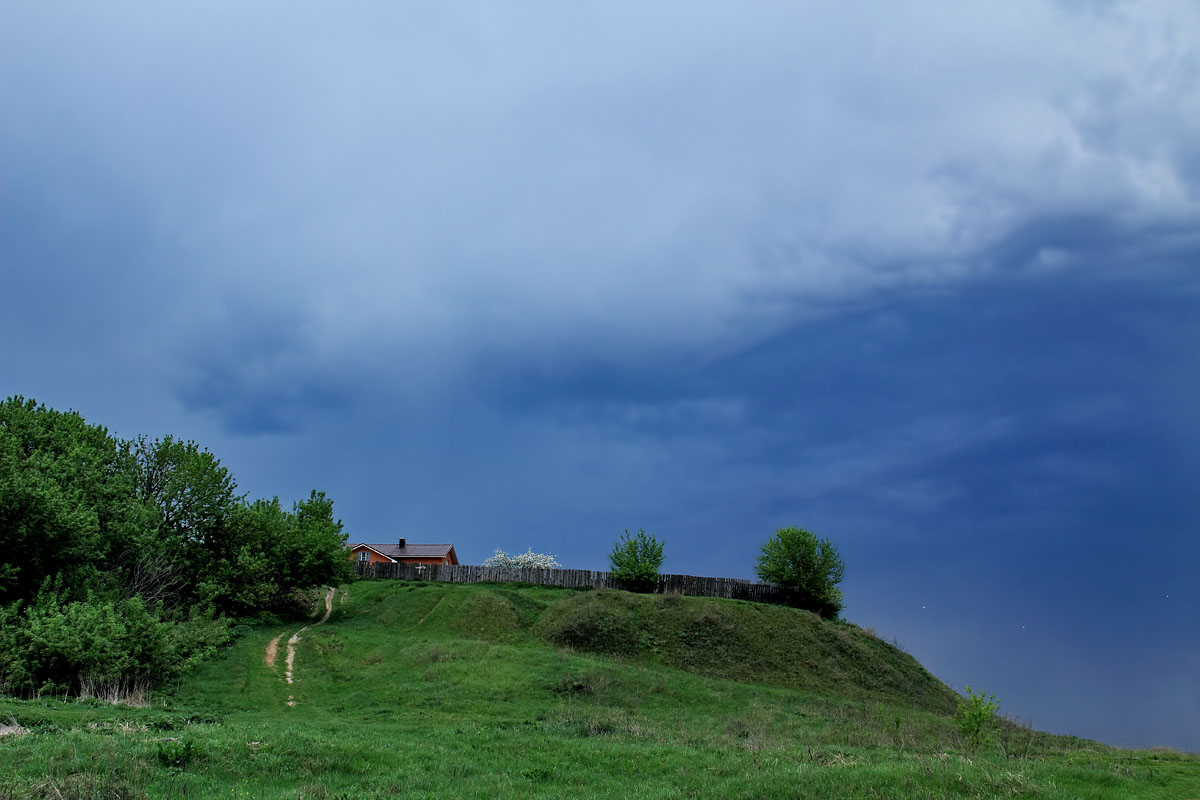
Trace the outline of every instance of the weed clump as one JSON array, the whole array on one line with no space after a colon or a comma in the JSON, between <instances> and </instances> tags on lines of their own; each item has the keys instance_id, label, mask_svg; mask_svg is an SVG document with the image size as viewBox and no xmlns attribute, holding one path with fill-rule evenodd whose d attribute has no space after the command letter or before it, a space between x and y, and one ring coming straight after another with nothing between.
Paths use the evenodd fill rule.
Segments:
<instances>
[{"instance_id":1,"label":"weed clump","mask_svg":"<svg viewBox=\"0 0 1200 800\"><path fill-rule=\"evenodd\" d=\"M591 696L606 689L612 682L610 676L597 672L581 674L571 674L561 679L550 688L556 694L563 697L582 696Z\"/></svg>"},{"instance_id":2,"label":"weed clump","mask_svg":"<svg viewBox=\"0 0 1200 800\"><path fill-rule=\"evenodd\" d=\"M160 763L164 766L172 769L181 770L187 767L193 756L194 747L191 740L175 739L166 739L157 742L157 756Z\"/></svg>"}]
</instances>

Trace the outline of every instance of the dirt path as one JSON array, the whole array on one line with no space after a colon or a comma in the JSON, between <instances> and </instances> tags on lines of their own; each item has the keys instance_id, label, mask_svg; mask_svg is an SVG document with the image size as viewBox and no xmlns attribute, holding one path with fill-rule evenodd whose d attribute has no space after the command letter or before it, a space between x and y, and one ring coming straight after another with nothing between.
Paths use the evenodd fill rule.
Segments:
<instances>
[{"instance_id":1,"label":"dirt path","mask_svg":"<svg viewBox=\"0 0 1200 800\"><path fill-rule=\"evenodd\" d=\"M289 638L287 644L287 653L285 661L286 665L286 680L289 685L293 683L293 668L295 656L295 646L300 640L300 634L309 628L305 626L298 631Z\"/></svg>"},{"instance_id":2,"label":"dirt path","mask_svg":"<svg viewBox=\"0 0 1200 800\"><path fill-rule=\"evenodd\" d=\"M285 677L287 684L291 685L294 681L293 675L295 656L295 646L300 640L300 634L310 627L304 626L293 634L287 641L285 661L286 667ZM278 657L279 644L284 634L280 634L270 641L266 648L264 659L267 667L273 669ZM323 616L314 625L320 625L325 623L331 615L335 589L331 587L326 590L324 599L325 609ZM294 697L289 694L287 706L295 706Z\"/></svg>"},{"instance_id":3,"label":"dirt path","mask_svg":"<svg viewBox=\"0 0 1200 800\"><path fill-rule=\"evenodd\" d=\"M326 622L331 614L332 608L332 603L335 593L335 589L331 587L328 588L324 599L325 605L325 612L321 619L315 624L322 624Z\"/></svg>"},{"instance_id":4,"label":"dirt path","mask_svg":"<svg viewBox=\"0 0 1200 800\"><path fill-rule=\"evenodd\" d=\"M265 663L268 668L274 668L278 653L278 649L279 643L282 638L283 634L280 634L270 641L266 647L265 656Z\"/></svg>"}]
</instances>

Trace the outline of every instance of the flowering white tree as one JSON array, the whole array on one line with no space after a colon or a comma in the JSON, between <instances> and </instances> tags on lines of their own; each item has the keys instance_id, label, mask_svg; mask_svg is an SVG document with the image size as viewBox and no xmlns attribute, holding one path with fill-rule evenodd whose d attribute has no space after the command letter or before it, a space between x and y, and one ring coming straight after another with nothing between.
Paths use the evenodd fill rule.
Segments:
<instances>
[{"instance_id":1,"label":"flowering white tree","mask_svg":"<svg viewBox=\"0 0 1200 800\"><path fill-rule=\"evenodd\" d=\"M553 554L546 554L534 553L531 549L524 553L509 555L500 549L496 549L493 555L482 562L484 566L491 566L521 568L540 568L547 569L558 568L562 567Z\"/></svg>"}]
</instances>

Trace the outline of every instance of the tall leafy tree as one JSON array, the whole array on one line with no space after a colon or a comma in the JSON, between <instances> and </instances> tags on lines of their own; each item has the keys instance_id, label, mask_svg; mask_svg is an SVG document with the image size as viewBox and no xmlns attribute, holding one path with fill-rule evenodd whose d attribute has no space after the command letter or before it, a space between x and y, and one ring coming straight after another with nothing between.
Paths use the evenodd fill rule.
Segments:
<instances>
[{"instance_id":1,"label":"tall leafy tree","mask_svg":"<svg viewBox=\"0 0 1200 800\"><path fill-rule=\"evenodd\" d=\"M107 588L114 580L111 572L113 552L145 535L145 519L132 494L130 453L102 427L90 425L76 412L59 412L22 397L10 397L0 404L0 602L31 597L46 578L62 574L67 591L79 596L91 589Z\"/></svg>"},{"instance_id":2,"label":"tall leafy tree","mask_svg":"<svg viewBox=\"0 0 1200 800\"><path fill-rule=\"evenodd\" d=\"M287 568L280 553L284 542L288 541L295 524L294 516L282 507L277 497L270 501L260 499L249 503L239 503L232 511L219 539L212 542L207 552L211 559L197 588L197 595L205 604L211 604L219 611L235 616L248 616L269 607L284 589Z\"/></svg>"},{"instance_id":3,"label":"tall leafy tree","mask_svg":"<svg viewBox=\"0 0 1200 800\"><path fill-rule=\"evenodd\" d=\"M353 568L345 553L346 538L342 521L333 516L333 500L321 491L313 490L308 499L294 504L295 524L291 540L281 554L281 559L288 567L292 585L299 586L334 584L347 580L353 573Z\"/></svg>"},{"instance_id":4,"label":"tall leafy tree","mask_svg":"<svg viewBox=\"0 0 1200 800\"><path fill-rule=\"evenodd\" d=\"M197 590L197 597L221 611L238 616L248 615L267 608L293 590L306 587L341 583L353 577L353 566L346 556L342 522L333 518L333 501L322 492L313 491L307 500L296 503L291 511L284 509L278 498L237 504L218 536L212 539L205 551L210 557Z\"/></svg>"},{"instance_id":5,"label":"tall leafy tree","mask_svg":"<svg viewBox=\"0 0 1200 800\"><path fill-rule=\"evenodd\" d=\"M844 564L832 542L801 528L787 527L778 530L763 547L757 566L757 573L761 580L792 590L795 605L815 612L825 617L836 618L842 607L842 593L836 586L844 577Z\"/></svg>"},{"instance_id":6,"label":"tall leafy tree","mask_svg":"<svg viewBox=\"0 0 1200 800\"><path fill-rule=\"evenodd\" d=\"M139 499L156 512L158 528L164 539L184 544L204 544L218 532L238 500L235 481L228 471L212 453L199 447L195 442L178 440L169 435L152 441L140 436L133 446L137 466L136 489Z\"/></svg>"},{"instance_id":7,"label":"tall leafy tree","mask_svg":"<svg viewBox=\"0 0 1200 800\"><path fill-rule=\"evenodd\" d=\"M158 440L141 436L127 445L132 452L136 495L156 530L155 538L137 543L136 549L122 553L127 568L137 577L134 582L142 593L172 605L188 601L205 601L198 584L210 582L219 562L228 556L231 519L241 499L236 494L236 482L216 456L192 441L179 440L169 435Z\"/></svg>"}]
</instances>

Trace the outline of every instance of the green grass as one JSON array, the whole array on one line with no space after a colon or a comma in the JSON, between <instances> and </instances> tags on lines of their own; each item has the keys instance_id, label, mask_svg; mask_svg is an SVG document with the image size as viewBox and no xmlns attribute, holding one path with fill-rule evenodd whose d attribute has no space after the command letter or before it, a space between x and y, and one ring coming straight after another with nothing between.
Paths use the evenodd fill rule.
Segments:
<instances>
[{"instance_id":1,"label":"green grass","mask_svg":"<svg viewBox=\"0 0 1200 800\"><path fill-rule=\"evenodd\" d=\"M345 589L328 624L306 630L296 651L296 684L285 684L282 649L274 671L262 662L267 641L300 625L255 629L149 709L55 700L0 700L0 723L16 721L32 732L0 738L0 797L240 797L267 798L395 797L864 798L1200 798L1200 758L1167 750L1129 751L1004 725L995 741L975 750L966 748L952 719L953 695L905 654L846 623L823 622L804 612L732 601L653 597L526 587L360 582Z\"/></svg>"}]
</instances>

